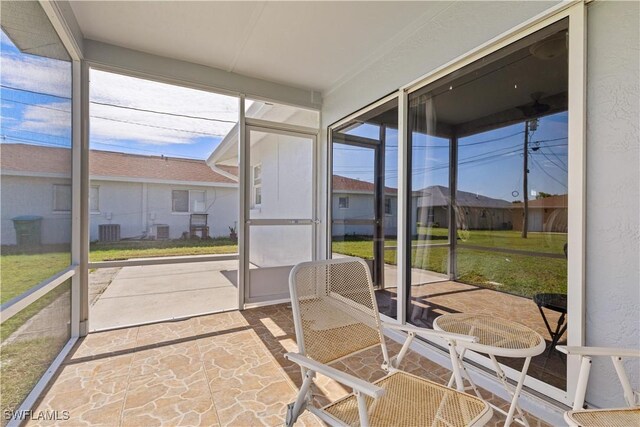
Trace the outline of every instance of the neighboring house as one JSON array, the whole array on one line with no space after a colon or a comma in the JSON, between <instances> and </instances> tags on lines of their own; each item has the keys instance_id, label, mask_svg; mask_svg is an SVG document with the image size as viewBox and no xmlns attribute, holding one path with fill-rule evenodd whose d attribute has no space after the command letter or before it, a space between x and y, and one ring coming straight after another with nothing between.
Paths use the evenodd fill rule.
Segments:
<instances>
[{"instance_id":1,"label":"neighboring house","mask_svg":"<svg viewBox=\"0 0 640 427\"><path fill-rule=\"evenodd\" d=\"M91 183L89 204L91 214L90 239L94 241L99 239L99 226L103 224L120 224L120 238L154 238L158 225L168 225L170 239L180 238L189 229L190 214L195 213L208 213L209 236L229 236L229 227L237 224L237 181L230 177L231 173L221 174L213 171L201 160L140 155L94 150L90 151L90 173ZM1 144L1 173L3 182L1 230L1 243L5 245L17 243L12 218L22 215L42 216L42 244L67 243L70 235L70 214L71 202L70 177L71 153L69 149L20 144Z\"/></svg>"},{"instance_id":2,"label":"neighboring house","mask_svg":"<svg viewBox=\"0 0 640 427\"><path fill-rule=\"evenodd\" d=\"M366 220L375 218L374 203L374 183L337 175L333 175L332 188L332 218L334 222L331 233L335 236L350 235L373 236L373 225L359 224L337 224L336 221L349 220ZM397 236L397 189L386 187L385 191L384 220L384 235L389 236Z\"/></svg>"},{"instance_id":3,"label":"neighboring house","mask_svg":"<svg viewBox=\"0 0 640 427\"><path fill-rule=\"evenodd\" d=\"M568 221L568 194L545 197L538 199L528 201L528 231L537 232L552 232L567 233ZM513 227L514 230L522 230L523 226L523 203L518 203L514 204Z\"/></svg>"},{"instance_id":4,"label":"neighboring house","mask_svg":"<svg viewBox=\"0 0 640 427\"><path fill-rule=\"evenodd\" d=\"M505 200L492 198L475 193L457 190L455 203L457 207L456 215L458 228L472 230L508 230L513 229L513 218L516 205ZM414 192L417 220L420 225L448 228L449 222L449 213L448 208L451 198L449 188L435 185Z\"/></svg>"}]
</instances>

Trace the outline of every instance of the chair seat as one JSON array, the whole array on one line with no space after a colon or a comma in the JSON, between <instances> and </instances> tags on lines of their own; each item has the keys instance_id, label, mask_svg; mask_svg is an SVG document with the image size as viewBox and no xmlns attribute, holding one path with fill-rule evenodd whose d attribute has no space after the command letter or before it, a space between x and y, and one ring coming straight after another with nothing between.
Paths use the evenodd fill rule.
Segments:
<instances>
[{"instance_id":1,"label":"chair seat","mask_svg":"<svg viewBox=\"0 0 640 427\"><path fill-rule=\"evenodd\" d=\"M384 396L376 400L369 397L365 397L369 415L369 424L373 427L429 425L427 426L458 426L481 425L491 417L491 411L489 405L481 399L398 370L374 383L386 391ZM352 426L356 426L360 424L357 399L355 395L351 394L323 408L327 412L345 424Z\"/></svg>"},{"instance_id":2,"label":"chair seat","mask_svg":"<svg viewBox=\"0 0 640 427\"><path fill-rule=\"evenodd\" d=\"M638 408L604 409L602 410L587 410L569 411L565 414L565 418L568 423L572 425L588 427L617 427L640 426L640 407Z\"/></svg>"}]
</instances>

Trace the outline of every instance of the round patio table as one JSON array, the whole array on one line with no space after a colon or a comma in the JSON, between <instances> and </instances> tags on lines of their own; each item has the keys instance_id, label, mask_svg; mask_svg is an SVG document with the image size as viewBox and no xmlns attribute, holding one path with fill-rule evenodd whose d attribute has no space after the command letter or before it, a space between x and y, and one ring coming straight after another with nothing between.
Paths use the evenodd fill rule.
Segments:
<instances>
[{"instance_id":1,"label":"round patio table","mask_svg":"<svg viewBox=\"0 0 640 427\"><path fill-rule=\"evenodd\" d=\"M511 404L508 412L492 404L493 408L506 415L505 426L509 426L513 420L525 426L529 425L522 411L517 402L530 364L531 358L544 352L546 344L542 336L530 328L519 323L485 314L460 314L444 314L435 319L433 325L433 329L477 337L477 341L473 343L456 343L462 349L459 353L457 366L453 366L453 373L449 383L450 387L456 382L458 390L465 391L462 375L464 375L477 395L482 397L469 375L464 364L464 354L467 349L488 355L494 366L494 372L511 398ZM495 357L525 358L524 364L518 381L514 390L509 384L506 376ZM514 417L516 410L519 417Z\"/></svg>"}]
</instances>

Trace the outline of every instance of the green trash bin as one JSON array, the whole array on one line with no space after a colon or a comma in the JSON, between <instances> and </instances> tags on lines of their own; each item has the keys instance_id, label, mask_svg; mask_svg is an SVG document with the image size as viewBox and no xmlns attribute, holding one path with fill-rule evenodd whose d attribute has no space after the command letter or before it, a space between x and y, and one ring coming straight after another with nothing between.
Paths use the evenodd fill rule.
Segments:
<instances>
[{"instance_id":1,"label":"green trash bin","mask_svg":"<svg viewBox=\"0 0 640 427\"><path fill-rule=\"evenodd\" d=\"M16 235L16 239L18 246L39 246L41 243L41 223L43 218L41 216L27 215L12 218Z\"/></svg>"}]
</instances>

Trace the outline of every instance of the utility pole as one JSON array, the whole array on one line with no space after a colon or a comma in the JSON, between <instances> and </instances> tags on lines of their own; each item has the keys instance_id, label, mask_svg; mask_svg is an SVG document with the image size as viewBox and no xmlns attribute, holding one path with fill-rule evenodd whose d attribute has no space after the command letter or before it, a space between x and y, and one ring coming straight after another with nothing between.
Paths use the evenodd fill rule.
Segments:
<instances>
[{"instance_id":1,"label":"utility pole","mask_svg":"<svg viewBox=\"0 0 640 427\"><path fill-rule=\"evenodd\" d=\"M525 121L525 130L523 154L523 196L524 204L523 221L522 238L527 238L528 228L528 203L529 199L528 180L528 175L529 171L528 166L528 143L529 145L530 132L535 132L538 127L538 118L533 118Z\"/></svg>"},{"instance_id":2,"label":"utility pole","mask_svg":"<svg viewBox=\"0 0 640 427\"><path fill-rule=\"evenodd\" d=\"M524 201L523 220L523 224L521 237L526 239L528 230L528 154L529 124L529 120L526 120L525 123L524 143L523 154L523 197Z\"/></svg>"}]
</instances>

